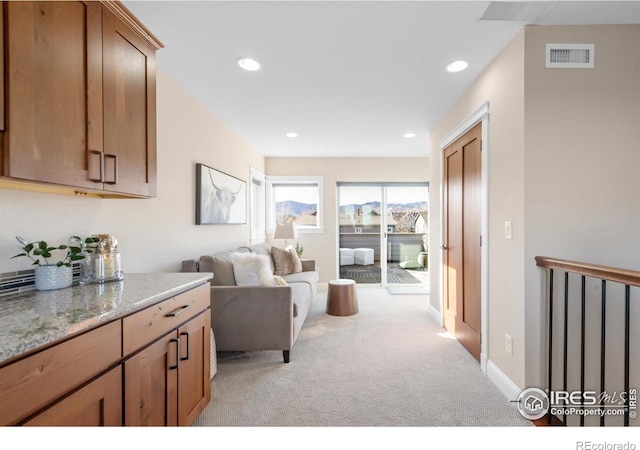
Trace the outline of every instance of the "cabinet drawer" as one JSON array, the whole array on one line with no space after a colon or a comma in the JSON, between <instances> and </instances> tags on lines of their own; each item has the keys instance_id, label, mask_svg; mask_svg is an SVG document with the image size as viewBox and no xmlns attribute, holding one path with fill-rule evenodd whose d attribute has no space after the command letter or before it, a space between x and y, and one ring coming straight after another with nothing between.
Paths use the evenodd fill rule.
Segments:
<instances>
[{"instance_id":1,"label":"cabinet drawer","mask_svg":"<svg viewBox=\"0 0 640 450\"><path fill-rule=\"evenodd\" d=\"M115 321L25 358L0 369L0 424L7 425L16 423L103 371L121 359L121 325L119 321Z\"/></svg>"},{"instance_id":2,"label":"cabinet drawer","mask_svg":"<svg viewBox=\"0 0 640 450\"><path fill-rule=\"evenodd\" d=\"M123 319L123 357L128 355L148 344L197 315L210 306L210 285L207 283L177 296L145 309Z\"/></svg>"}]
</instances>

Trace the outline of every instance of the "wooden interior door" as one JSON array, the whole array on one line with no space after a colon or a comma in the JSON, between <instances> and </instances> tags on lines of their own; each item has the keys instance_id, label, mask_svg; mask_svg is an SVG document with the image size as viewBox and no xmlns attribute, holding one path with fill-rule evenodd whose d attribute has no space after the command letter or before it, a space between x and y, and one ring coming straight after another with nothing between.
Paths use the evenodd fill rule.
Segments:
<instances>
[{"instance_id":1,"label":"wooden interior door","mask_svg":"<svg viewBox=\"0 0 640 450\"><path fill-rule=\"evenodd\" d=\"M444 274L444 318L445 326L477 360L480 360L481 338L481 171L481 124L478 124L444 150L444 237L443 252Z\"/></svg>"}]
</instances>

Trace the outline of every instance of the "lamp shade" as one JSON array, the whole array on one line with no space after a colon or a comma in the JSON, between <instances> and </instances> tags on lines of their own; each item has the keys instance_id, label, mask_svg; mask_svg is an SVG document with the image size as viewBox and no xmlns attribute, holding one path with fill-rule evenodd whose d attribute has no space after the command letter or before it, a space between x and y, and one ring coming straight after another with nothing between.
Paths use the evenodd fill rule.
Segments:
<instances>
[{"instance_id":1,"label":"lamp shade","mask_svg":"<svg viewBox=\"0 0 640 450\"><path fill-rule=\"evenodd\" d=\"M273 239L293 239L297 238L297 230L293 222L289 222L282 224L276 224L274 230Z\"/></svg>"}]
</instances>

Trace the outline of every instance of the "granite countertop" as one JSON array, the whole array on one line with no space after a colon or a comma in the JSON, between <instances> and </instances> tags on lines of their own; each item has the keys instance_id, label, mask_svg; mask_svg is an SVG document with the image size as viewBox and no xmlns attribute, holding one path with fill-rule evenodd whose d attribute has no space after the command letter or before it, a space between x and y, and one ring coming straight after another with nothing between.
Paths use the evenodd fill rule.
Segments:
<instances>
[{"instance_id":1,"label":"granite countertop","mask_svg":"<svg viewBox=\"0 0 640 450\"><path fill-rule=\"evenodd\" d=\"M50 291L34 291L0 300L0 363L61 339L77 334L131 313L204 283L212 278L212 273L151 273L147 274L125 274L124 280L101 284L79 285L63 289Z\"/></svg>"}]
</instances>

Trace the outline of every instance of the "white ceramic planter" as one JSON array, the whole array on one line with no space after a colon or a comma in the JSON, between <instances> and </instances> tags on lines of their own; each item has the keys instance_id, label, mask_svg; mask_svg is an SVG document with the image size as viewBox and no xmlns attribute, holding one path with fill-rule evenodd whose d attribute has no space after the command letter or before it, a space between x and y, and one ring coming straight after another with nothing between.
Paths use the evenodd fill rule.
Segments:
<instances>
[{"instance_id":1,"label":"white ceramic planter","mask_svg":"<svg viewBox=\"0 0 640 450\"><path fill-rule=\"evenodd\" d=\"M51 265L35 266L35 286L36 290L54 290L68 287L72 285L73 276L71 267Z\"/></svg>"}]
</instances>

